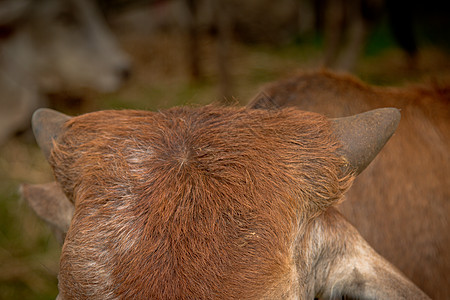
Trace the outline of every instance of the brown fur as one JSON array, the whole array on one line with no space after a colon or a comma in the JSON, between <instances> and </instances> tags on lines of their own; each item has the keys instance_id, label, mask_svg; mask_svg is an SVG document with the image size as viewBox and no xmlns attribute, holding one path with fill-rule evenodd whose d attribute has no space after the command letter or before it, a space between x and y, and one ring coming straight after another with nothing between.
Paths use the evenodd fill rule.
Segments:
<instances>
[{"instance_id":1,"label":"brown fur","mask_svg":"<svg viewBox=\"0 0 450 300\"><path fill-rule=\"evenodd\" d=\"M393 263L420 287L434 299L450 299L450 293L450 194L450 88L446 86L395 88L382 88L370 86L348 75L340 75L322 71L318 72L302 73L287 79L268 85L248 106L255 108L268 108L294 106L307 110L322 113L329 117L347 116L376 108L390 106L400 108L402 112L402 120L395 135L376 159L357 179L340 208L342 212L356 227L362 235L380 254Z\"/></svg>"},{"instance_id":2,"label":"brown fur","mask_svg":"<svg viewBox=\"0 0 450 300\"><path fill-rule=\"evenodd\" d=\"M323 116L291 109L274 111L208 107L201 108L176 108L158 113L134 111L103 111L75 117L65 125L65 132L56 143L50 159L57 180L75 206L75 213L62 250L59 280L60 295L64 298L115 298L120 297L144 299L287 298L298 293L291 287L306 284L295 280L306 277L306 269L296 269L293 260L306 255L304 251L294 251L310 221L339 200L353 178L340 172L344 162L336 153L338 146L332 134L329 123Z\"/></svg>"}]
</instances>

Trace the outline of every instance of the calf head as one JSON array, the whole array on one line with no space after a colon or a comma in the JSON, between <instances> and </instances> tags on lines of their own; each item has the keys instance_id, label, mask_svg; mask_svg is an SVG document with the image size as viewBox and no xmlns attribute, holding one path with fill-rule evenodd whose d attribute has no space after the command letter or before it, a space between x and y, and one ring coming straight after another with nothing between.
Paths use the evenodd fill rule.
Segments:
<instances>
[{"instance_id":1,"label":"calf head","mask_svg":"<svg viewBox=\"0 0 450 300\"><path fill-rule=\"evenodd\" d=\"M292 109L270 110L207 107L201 108L176 108L157 113L138 111L102 111L71 118L48 109L38 110L33 116L33 127L38 142L53 168L56 180L75 209L62 250L59 277L60 298L82 298L86 297L174 299L178 298L303 299L317 297L332 298L344 295L362 298L426 298L426 296L392 266L372 250L356 231L333 207L342 197L354 178L370 161L393 133L399 121L399 112L395 109L383 109L344 119L328 120L320 115Z\"/></svg>"}]
</instances>

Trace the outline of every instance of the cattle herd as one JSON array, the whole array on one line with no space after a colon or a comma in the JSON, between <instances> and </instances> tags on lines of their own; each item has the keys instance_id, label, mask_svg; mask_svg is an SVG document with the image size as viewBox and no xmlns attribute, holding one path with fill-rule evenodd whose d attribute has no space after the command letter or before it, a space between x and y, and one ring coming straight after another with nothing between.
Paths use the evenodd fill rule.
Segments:
<instances>
[{"instance_id":1,"label":"cattle herd","mask_svg":"<svg viewBox=\"0 0 450 300\"><path fill-rule=\"evenodd\" d=\"M21 192L35 212L50 224L63 244L60 263L58 299L114 298L161 299L339 299L343 296L360 299L443 299L449 296L449 242L448 225L450 173L449 154L448 89L436 87L387 88L372 87L350 76L321 71L301 73L266 86L244 108L213 106L196 108L180 107L157 112L125 110L121 111L102 111L71 117L49 109L38 109L33 116L33 130L38 143L53 169L56 181L48 184L24 185Z\"/></svg>"},{"instance_id":2,"label":"cattle herd","mask_svg":"<svg viewBox=\"0 0 450 300\"><path fill-rule=\"evenodd\" d=\"M59 299L343 299L450 299L450 89L446 86L374 87L351 76L324 71L303 72L266 85L243 107L211 105L203 107L178 107L156 112L130 110L94 112L72 117L47 108L46 94L85 87L101 91L117 90L129 74L130 62L115 41L92 2L87 0L4 0L0 8L0 36L2 48L0 55L0 144L31 119L35 137L54 174L55 182L43 184L22 184L21 194L36 214L48 223L62 247L58 279Z\"/></svg>"}]
</instances>

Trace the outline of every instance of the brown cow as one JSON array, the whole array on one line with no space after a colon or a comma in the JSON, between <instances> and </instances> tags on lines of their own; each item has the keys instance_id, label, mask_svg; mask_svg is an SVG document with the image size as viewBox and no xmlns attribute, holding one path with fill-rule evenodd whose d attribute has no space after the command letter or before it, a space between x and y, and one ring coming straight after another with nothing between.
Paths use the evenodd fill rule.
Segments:
<instances>
[{"instance_id":1,"label":"brown cow","mask_svg":"<svg viewBox=\"0 0 450 300\"><path fill-rule=\"evenodd\" d=\"M450 226L449 222L450 208L450 88L435 87L383 88L369 86L349 75L339 75L323 71L302 73L269 85L250 103L250 107L265 108L296 106L302 109L318 112L330 117L338 117L386 106L401 107L402 120L394 138L387 144L386 148L368 169L359 176L347 194L347 198L339 209L377 251L400 269L415 283L434 299L450 299Z\"/></svg>"},{"instance_id":2,"label":"brown cow","mask_svg":"<svg viewBox=\"0 0 450 300\"><path fill-rule=\"evenodd\" d=\"M400 118L399 111L390 107L331 121L321 115L292 109L258 110L207 106L202 108L175 108L157 113L141 111L101 111L72 118L48 109L38 110L33 117L33 129L38 142L53 168L57 181L75 209L62 249L59 277L59 299L106 298L175 299L311 299L316 296L334 298L343 295L366 299L428 299L423 293L368 245L359 234L333 207L352 183L354 176L364 169L394 132ZM49 201L57 201L58 193L50 193ZM67 210L67 206L58 204L55 209ZM52 224L65 224L61 217ZM59 185L52 185L49 190L59 189Z\"/></svg>"}]
</instances>

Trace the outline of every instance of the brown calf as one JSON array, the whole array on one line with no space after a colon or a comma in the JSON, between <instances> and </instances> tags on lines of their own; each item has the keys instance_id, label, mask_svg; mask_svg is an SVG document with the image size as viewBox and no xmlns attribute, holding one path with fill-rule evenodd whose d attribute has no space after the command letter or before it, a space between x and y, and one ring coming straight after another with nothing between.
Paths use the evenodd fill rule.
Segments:
<instances>
[{"instance_id":1,"label":"brown calf","mask_svg":"<svg viewBox=\"0 0 450 300\"><path fill-rule=\"evenodd\" d=\"M396 134L379 156L364 173L359 176L347 194L347 200L343 202L339 209L377 251L395 265L428 294L434 299L450 299L450 293L450 192L450 89L417 87L403 88L381 88L369 86L352 77L325 72L311 72L300 74L269 85L250 103L250 107L265 108L296 106L302 109L318 112L330 117L337 117L353 114L380 107L391 106L401 108L402 120Z\"/></svg>"},{"instance_id":2,"label":"brown calf","mask_svg":"<svg viewBox=\"0 0 450 300\"><path fill-rule=\"evenodd\" d=\"M53 168L56 179L75 210L62 249L59 278L60 299L105 298L166 299L311 299L316 296L334 298L343 295L367 299L427 299L425 295L367 244L358 233L333 207L352 183L354 176L363 170L393 133L401 117L397 109L381 109L351 117L330 121L321 115L292 109L270 110L253 110L242 108L220 108L208 106L203 108L176 108L157 113L138 111L103 111L71 118L51 110L38 110L33 116L33 128L38 142Z\"/></svg>"}]
</instances>

